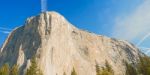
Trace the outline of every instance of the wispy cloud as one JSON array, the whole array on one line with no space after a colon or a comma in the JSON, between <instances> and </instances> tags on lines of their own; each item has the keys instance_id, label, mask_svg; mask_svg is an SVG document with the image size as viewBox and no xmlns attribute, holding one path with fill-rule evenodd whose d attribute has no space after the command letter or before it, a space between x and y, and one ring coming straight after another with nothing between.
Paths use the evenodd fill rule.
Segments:
<instances>
[{"instance_id":1,"label":"wispy cloud","mask_svg":"<svg viewBox=\"0 0 150 75\"><path fill-rule=\"evenodd\" d=\"M8 28L2 27L0 27L0 30L13 30Z\"/></svg>"},{"instance_id":2,"label":"wispy cloud","mask_svg":"<svg viewBox=\"0 0 150 75\"><path fill-rule=\"evenodd\" d=\"M11 33L8 31L2 31L0 30L1 33L7 34Z\"/></svg>"},{"instance_id":3,"label":"wispy cloud","mask_svg":"<svg viewBox=\"0 0 150 75\"><path fill-rule=\"evenodd\" d=\"M12 29L3 27L0 27L0 33L7 34L9 34Z\"/></svg>"},{"instance_id":4,"label":"wispy cloud","mask_svg":"<svg viewBox=\"0 0 150 75\"><path fill-rule=\"evenodd\" d=\"M123 18L120 17L116 18L116 24L114 28L112 36L113 35L115 37L128 40L131 41L136 40L134 39L139 39L139 42L141 38L142 40L140 41L144 40L142 38L146 39L145 38L145 37L147 38L148 33L149 35L150 29L150 8L149 10L150 6L150 0L146 0L134 10L133 11L132 13L127 16Z\"/></svg>"}]
</instances>

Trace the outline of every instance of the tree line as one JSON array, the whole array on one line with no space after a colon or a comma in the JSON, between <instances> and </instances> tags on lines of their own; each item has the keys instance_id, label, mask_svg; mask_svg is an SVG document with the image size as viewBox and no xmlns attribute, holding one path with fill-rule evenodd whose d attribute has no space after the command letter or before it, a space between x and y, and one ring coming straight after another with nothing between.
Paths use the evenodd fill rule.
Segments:
<instances>
[{"instance_id":1,"label":"tree line","mask_svg":"<svg viewBox=\"0 0 150 75\"><path fill-rule=\"evenodd\" d=\"M126 75L150 75L150 58L147 56L142 56L144 57L140 57L140 62L138 62L137 66L131 64L125 63L126 67Z\"/></svg>"},{"instance_id":2,"label":"tree line","mask_svg":"<svg viewBox=\"0 0 150 75\"><path fill-rule=\"evenodd\" d=\"M138 64L134 65L136 64L129 63L124 61L124 65L126 68L125 75L150 75L150 57L146 56L141 56L140 58L140 62L139 60ZM100 67L97 63L95 67L96 69L96 75L114 75L114 72L110 64L106 61L105 66L104 67ZM76 71L75 73L71 74L72 75L77 75Z\"/></svg>"},{"instance_id":3,"label":"tree line","mask_svg":"<svg viewBox=\"0 0 150 75\"><path fill-rule=\"evenodd\" d=\"M150 58L146 56L142 56L144 57L140 57L140 59L139 63L135 66L134 64L130 63L130 64L126 62L124 62L124 64L126 68L126 75L150 75ZM20 71L19 70L18 65L15 65L10 68L8 63L4 64L0 69L0 75L19 75ZM96 70L96 75L114 75L114 72L110 64L109 64L106 60L105 65L104 67L100 67L97 63L95 66ZM31 66L29 67L25 73L25 75L43 75L42 71L38 68L36 61L35 57L34 59L33 57L31 61ZM78 75L76 71L75 72L75 68L74 67L71 73L71 75ZM63 75L67 75L64 71Z\"/></svg>"},{"instance_id":4,"label":"tree line","mask_svg":"<svg viewBox=\"0 0 150 75\"><path fill-rule=\"evenodd\" d=\"M0 69L0 75L19 75L20 71L18 65L14 65L14 66L10 68L9 66L10 65L6 63L6 64L3 65ZM31 60L31 65L27 70L25 73L25 75L43 75L41 70L38 68L37 63L35 58L34 56Z\"/></svg>"}]
</instances>

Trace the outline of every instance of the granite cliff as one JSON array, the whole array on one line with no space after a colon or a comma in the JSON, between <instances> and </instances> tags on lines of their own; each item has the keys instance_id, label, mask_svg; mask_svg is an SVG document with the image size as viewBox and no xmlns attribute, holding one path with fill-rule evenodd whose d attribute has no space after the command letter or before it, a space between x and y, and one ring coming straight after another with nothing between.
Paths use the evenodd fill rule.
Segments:
<instances>
[{"instance_id":1,"label":"granite cliff","mask_svg":"<svg viewBox=\"0 0 150 75\"><path fill-rule=\"evenodd\" d=\"M18 64L23 74L25 71L30 65L30 60L32 56L36 56L39 68L41 69L44 74L45 75L62 75L65 71L67 75L70 75L71 72L73 67L75 68L78 75L96 75L95 66L97 64L102 67L104 66L106 60L111 65L113 70L114 70L115 75L125 75L125 67L123 61L127 61L128 63L132 63L136 64L139 60L139 56L143 54L139 51L140 50L130 43L126 41L120 40L115 39L100 35L97 35L77 28L68 22L63 16L56 12L45 12L36 16L28 18L24 25L13 30L8 37L2 47L0 51L0 66L4 64L5 63L9 63L11 67L13 64Z\"/></svg>"}]
</instances>

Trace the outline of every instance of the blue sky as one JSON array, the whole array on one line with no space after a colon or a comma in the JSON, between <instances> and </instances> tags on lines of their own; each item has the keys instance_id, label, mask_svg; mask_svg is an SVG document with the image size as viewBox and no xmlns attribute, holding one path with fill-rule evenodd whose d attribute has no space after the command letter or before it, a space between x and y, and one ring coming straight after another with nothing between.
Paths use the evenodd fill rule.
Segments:
<instances>
[{"instance_id":1,"label":"blue sky","mask_svg":"<svg viewBox=\"0 0 150 75\"><path fill-rule=\"evenodd\" d=\"M150 28L148 20L150 21L150 9L149 10L150 5L150 1L146 0L47 0L47 5L48 11L56 11L60 13L69 20L72 24L81 29L84 29L94 33L111 37L114 37L120 39L124 39L129 41L135 44L140 43L141 38L145 40L141 43L140 46L145 47L150 47L149 42L150 42L148 36L144 36L149 33ZM34 16L41 12L41 5L40 0L0 0L0 11L1 9L0 16L0 45L2 45L2 44L8 35L8 31L9 32L16 27L23 25L27 17Z\"/></svg>"}]
</instances>

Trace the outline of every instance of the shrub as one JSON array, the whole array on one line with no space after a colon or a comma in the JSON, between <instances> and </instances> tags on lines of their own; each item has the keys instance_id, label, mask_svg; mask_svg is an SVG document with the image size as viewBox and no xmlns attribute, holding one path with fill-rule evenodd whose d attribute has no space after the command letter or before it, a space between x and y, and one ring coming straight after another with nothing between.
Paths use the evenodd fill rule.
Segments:
<instances>
[{"instance_id":1,"label":"shrub","mask_svg":"<svg viewBox=\"0 0 150 75\"><path fill-rule=\"evenodd\" d=\"M0 75L9 75L9 71L10 73L9 69L9 65L8 64L4 64L0 69Z\"/></svg>"},{"instance_id":2,"label":"shrub","mask_svg":"<svg viewBox=\"0 0 150 75\"><path fill-rule=\"evenodd\" d=\"M18 65L14 65L11 69L10 71L10 75L19 75L19 70Z\"/></svg>"},{"instance_id":3,"label":"shrub","mask_svg":"<svg viewBox=\"0 0 150 75\"><path fill-rule=\"evenodd\" d=\"M77 75L77 74L74 68L73 67L73 72L72 70L71 75Z\"/></svg>"},{"instance_id":4,"label":"shrub","mask_svg":"<svg viewBox=\"0 0 150 75\"><path fill-rule=\"evenodd\" d=\"M31 60L31 65L29 69L28 68L25 74L26 75L43 75L39 68L38 67L36 62L36 58L34 56Z\"/></svg>"},{"instance_id":5,"label":"shrub","mask_svg":"<svg viewBox=\"0 0 150 75\"><path fill-rule=\"evenodd\" d=\"M97 63L96 66L96 75L114 75L114 73L111 67L107 61L106 60L105 67L101 67L103 68L101 70L100 68Z\"/></svg>"}]
</instances>

